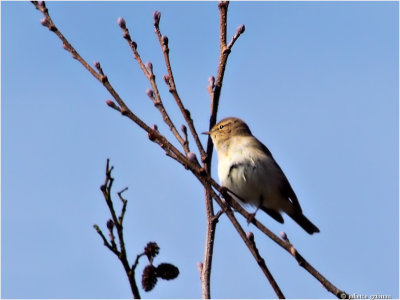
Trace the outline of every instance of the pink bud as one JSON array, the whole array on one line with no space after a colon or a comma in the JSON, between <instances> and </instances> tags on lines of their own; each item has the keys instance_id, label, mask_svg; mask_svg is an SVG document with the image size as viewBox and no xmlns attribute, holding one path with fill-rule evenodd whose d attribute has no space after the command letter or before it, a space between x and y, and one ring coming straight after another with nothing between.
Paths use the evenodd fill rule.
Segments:
<instances>
[{"instance_id":1,"label":"pink bud","mask_svg":"<svg viewBox=\"0 0 400 300\"><path fill-rule=\"evenodd\" d=\"M50 26L49 25L49 21L45 18L44 18L40 20L41 24L46 27Z\"/></svg>"},{"instance_id":2,"label":"pink bud","mask_svg":"<svg viewBox=\"0 0 400 300\"><path fill-rule=\"evenodd\" d=\"M186 136L187 132L187 128L183 123L181 126L181 130Z\"/></svg>"},{"instance_id":3,"label":"pink bud","mask_svg":"<svg viewBox=\"0 0 400 300\"><path fill-rule=\"evenodd\" d=\"M144 65L146 65L146 67L151 74L153 74L153 66L151 62L148 62Z\"/></svg>"},{"instance_id":4,"label":"pink bud","mask_svg":"<svg viewBox=\"0 0 400 300\"><path fill-rule=\"evenodd\" d=\"M158 131L158 126L155 124L154 123L152 129L156 131Z\"/></svg>"},{"instance_id":5,"label":"pink bud","mask_svg":"<svg viewBox=\"0 0 400 300\"><path fill-rule=\"evenodd\" d=\"M154 22L154 26L157 27L158 27L160 21L161 15L162 14L158 11L155 11L153 14Z\"/></svg>"},{"instance_id":6,"label":"pink bud","mask_svg":"<svg viewBox=\"0 0 400 300\"><path fill-rule=\"evenodd\" d=\"M241 25L237 28L236 33L238 35L243 34L245 30L245 25L241 24L243 25Z\"/></svg>"},{"instance_id":7,"label":"pink bud","mask_svg":"<svg viewBox=\"0 0 400 300\"><path fill-rule=\"evenodd\" d=\"M109 219L106 224L108 229L111 231L112 229L113 231L114 223L111 219L110 219Z\"/></svg>"},{"instance_id":8,"label":"pink bud","mask_svg":"<svg viewBox=\"0 0 400 300\"><path fill-rule=\"evenodd\" d=\"M197 268L200 273L202 273L203 265L203 263L201 262L197 262Z\"/></svg>"},{"instance_id":9,"label":"pink bud","mask_svg":"<svg viewBox=\"0 0 400 300\"><path fill-rule=\"evenodd\" d=\"M62 47L66 50L68 50L68 48L66 44L64 43L63 42Z\"/></svg>"},{"instance_id":10,"label":"pink bud","mask_svg":"<svg viewBox=\"0 0 400 300\"><path fill-rule=\"evenodd\" d=\"M127 28L126 27L126 23L124 19L125 18L119 17L117 21L118 25L123 29Z\"/></svg>"},{"instance_id":11,"label":"pink bud","mask_svg":"<svg viewBox=\"0 0 400 300\"><path fill-rule=\"evenodd\" d=\"M162 36L162 39L163 45L168 46L168 37L166 36Z\"/></svg>"},{"instance_id":12,"label":"pink bud","mask_svg":"<svg viewBox=\"0 0 400 300\"><path fill-rule=\"evenodd\" d=\"M116 104L111 100L106 100L106 104L111 107L113 108L117 108Z\"/></svg>"},{"instance_id":13,"label":"pink bud","mask_svg":"<svg viewBox=\"0 0 400 300\"><path fill-rule=\"evenodd\" d=\"M254 241L254 234L252 232L248 232L247 231L246 236L250 241Z\"/></svg>"},{"instance_id":14,"label":"pink bud","mask_svg":"<svg viewBox=\"0 0 400 300\"><path fill-rule=\"evenodd\" d=\"M195 153L191 152L189 152L187 156L189 160L190 161L194 163L197 161L197 158Z\"/></svg>"},{"instance_id":15,"label":"pink bud","mask_svg":"<svg viewBox=\"0 0 400 300\"><path fill-rule=\"evenodd\" d=\"M101 67L99 62L97 61L96 61L93 63L96 69L100 69L100 67Z\"/></svg>"},{"instance_id":16,"label":"pink bud","mask_svg":"<svg viewBox=\"0 0 400 300\"><path fill-rule=\"evenodd\" d=\"M283 240L287 241L288 239L286 233L282 231L281 233L280 231L280 235Z\"/></svg>"},{"instance_id":17,"label":"pink bud","mask_svg":"<svg viewBox=\"0 0 400 300\"><path fill-rule=\"evenodd\" d=\"M163 77L166 84L169 85L170 83L170 79L169 75L164 75Z\"/></svg>"},{"instance_id":18,"label":"pink bud","mask_svg":"<svg viewBox=\"0 0 400 300\"><path fill-rule=\"evenodd\" d=\"M128 31L125 31L123 34L123 38L129 41L130 39L131 41L131 39L130 35Z\"/></svg>"},{"instance_id":19,"label":"pink bud","mask_svg":"<svg viewBox=\"0 0 400 300\"><path fill-rule=\"evenodd\" d=\"M208 79L209 85L212 87L214 87L215 83L215 77L214 76L210 76Z\"/></svg>"},{"instance_id":20,"label":"pink bud","mask_svg":"<svg viewBox=\"0 0 400 300\"><path fill-rule=\"evenodd\" d=\"M146 92L147 96L151 98L152 100L154 98L154 94L153 90L149 89L147 89Z\"/></svg>"}]
</instances>

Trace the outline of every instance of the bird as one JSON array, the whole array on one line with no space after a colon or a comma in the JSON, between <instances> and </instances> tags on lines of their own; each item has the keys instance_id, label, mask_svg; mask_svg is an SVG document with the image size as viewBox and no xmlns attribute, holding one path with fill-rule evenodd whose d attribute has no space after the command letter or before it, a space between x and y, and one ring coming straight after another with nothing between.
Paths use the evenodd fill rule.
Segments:
<instances>
[{"instance_id":1,"label":"bird","mask_svg":"<svg viewBox=\"0 0 400 300\"><path fill-rule=\"evenodd\" d=\"M241 119L234 117L229 117L223 119L213 126L210 131L206 132L211 138L218 155L218 176L222 187L226 188L231 197L243 206L255 206L256 210L253 215L260 209L280 223L284 223L282 212L286 213L290 217L308 233L311 234L321 232L304 214L297 197L287 178L267 147L255 137L252 134L247 124Z\"/></svg>"}]
</instances>

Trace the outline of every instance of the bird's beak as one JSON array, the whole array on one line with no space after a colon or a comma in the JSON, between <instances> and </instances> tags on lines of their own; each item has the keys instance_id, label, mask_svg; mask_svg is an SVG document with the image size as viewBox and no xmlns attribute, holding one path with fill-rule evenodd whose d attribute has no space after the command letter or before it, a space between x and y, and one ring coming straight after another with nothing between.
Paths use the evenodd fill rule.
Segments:
<instances>
[{"instance_id":1,"label":"bird's beak","mask_svg":"<svg viewBox=\"0 0 400 300\"><path fill-rule=\"evenodd\" d=\"M202 132L202 134L206 135L210 135L210 132L208 131L206 132Z\"/></svg>"}]
</instances>

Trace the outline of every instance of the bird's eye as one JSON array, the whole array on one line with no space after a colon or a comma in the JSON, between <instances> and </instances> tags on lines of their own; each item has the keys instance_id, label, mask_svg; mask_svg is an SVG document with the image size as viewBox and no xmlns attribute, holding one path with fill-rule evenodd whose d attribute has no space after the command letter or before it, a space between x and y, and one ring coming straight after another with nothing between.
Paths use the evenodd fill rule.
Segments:
<instances>
[{"instance_id":1,"label":"bird's eye","mask_svg":"<svg viewBox=\"0 0 400 300\"><path fill-rule=\"evenodd\" d=\"M225 125L221 125L220 124L219 129L222 129L224 126Z\"/></svg>"}]
</instances>

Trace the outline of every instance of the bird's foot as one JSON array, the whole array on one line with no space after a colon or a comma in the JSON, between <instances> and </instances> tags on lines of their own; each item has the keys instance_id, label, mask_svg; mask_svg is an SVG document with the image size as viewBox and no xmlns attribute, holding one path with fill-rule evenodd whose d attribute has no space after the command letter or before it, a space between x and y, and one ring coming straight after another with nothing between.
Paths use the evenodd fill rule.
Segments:
<instances>
[{"instance_id":1,"label":"bird's foot","mask_svg":"<svg viewBox=\"0 0 400 300\"><path fill-rule=\"evenodd\" d=\"M252 213L251 212L247 218L247 223L248 225L253 222L256 214L256 212Z\"/></svg>"}]
</instances>

